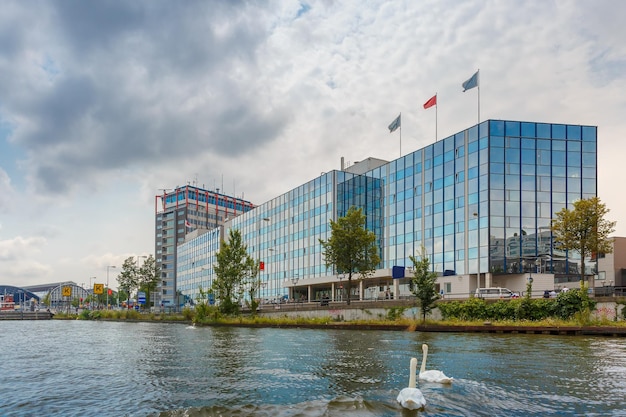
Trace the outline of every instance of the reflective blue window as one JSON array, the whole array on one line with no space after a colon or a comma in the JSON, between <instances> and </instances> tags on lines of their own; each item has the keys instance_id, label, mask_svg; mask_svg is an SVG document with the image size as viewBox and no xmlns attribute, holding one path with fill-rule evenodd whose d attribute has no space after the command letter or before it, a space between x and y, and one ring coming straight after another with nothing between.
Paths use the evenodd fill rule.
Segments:
<instances>
[{"instance_id":1,"label":"reflective blue window","mask_svg":"<svg viewBox=\"0 0 626 417\"><path fill-rule=\"evenodd\" d=\"M537 136L539 138L550 139L551 137L551 131L550 126L549 124L541 123L536 124Z\"/></svg>"},{"instance_id":2,"label":"reflective blue window","mask_svg":"<svg viewBox=\"0 0 626 417\"><path fill-rule=\"evenodd\" d=\"M583 126L582 129L582 137L583 141L587 141L594 142L596 141L596 137L597 131L596 127L587 126Z\"/></svg>"},{"instance_id":3,"label":"reflective blue window","mask_svg":"<svg viewBox=\"0 0 626 417\"><path fill-rule=\"evenodd\" d=\"M523 149L521 158L522 164L530 164L534 165L536 158L536 153L534 150L530 149Z\"/></svg>"},{"instance_id":4,"label":"reflective blue window","mask_svg":"<svg viewBox=\"0 0 626 417\"><path fill-rule=\"evenodd\" d=\"M500 148L493 148L493 146L490 150L490 156L489 161L492 163L500 163L504 162L504 149Z\"/></svg>"},{"instance_id":5,"label":"reflective blue window","mask_svg":"<svg viewBox=\"0 0 626 417\"><path fill-rule=\"evenodd\" d=\"M581 142L573 141L568 141L567 144L567 150L569 151L573 151L580 152L582 143Z\"/></svg>"},{"instance_id":6,"label":"reflective blue window","mask_svg":"<svg viewBox=\"0 0 626 417\"><path fill-rule=\"evenodd\" d=\"M491 120L490 123L490 135L494 135L503 136L505 135L504 122L502 121L495 120Z\"/></svg>"},{"instance_id":7,"label":"reflective blue window","mask_svg":"<svg viewBox=\"0 0 626 417\"><path fill-rule=\"evenodd\" d=\"M520 159L520 151L517 149L506 149L506 159L505 159L507 163L519 163Z\"/></svg>"},{"instance_id":8,"label":"reflective blue window","mask_svg":"<svg viewBox=\"0 0 626 417\"><path fill-rule=\"evenodd\" d=\"M553 166L552 169L552 173L553 177L565 177L566 175L566 170L565 166Z\"/></svg>"},{"instance_id":9,"label":"reflective blue window","mask_svg":"<svg viewBox=\"0 0 626 417\"><path fill-rule=\"evenodd\" d=\"M522 123L521 124L521 136L526 137L535 137L535 123L530 123L524 122Z\"/></svg>"},{"instance_id":10,"label":"reflective blue window","mask_svg":"<svg viewBox=\"0 0 626 417\"><path fill-rule=\"evenodd\" d=\"M578 152L569 152L567 153L568 157L567 165L570 167L580 167L581 165L581 154Z\"/></svg>"},{"instance_id":11,"label":"reflective blue window","mask_svg":"<svg viewBox=\"0 0 626 417\"><path fill-rule=\"evenodd\" d=\"M583 179L582 182L582 190L584 193L591 194L595 194L597 193L596 186L596 179Z\"/></svg>"},{"instance_id":12,"label":"reflective blue window","mask_svg":"<svg viewBox=\"0 0 626 417\"><path fill-rule=\"evenodd\" d=\"M505 132L506 136L520 136L520 123L518 122L507 121L506 123L505 121Z\"/></svg>"},{"instance_id":13,"label":"reflective blue window","mask_svg":"<svg viewBox=\"0 0 626 417\"><path fill-rule=\"evenodd\" d=\"M596 154L594 153L583 153L582 156L582 166L585 167L595 167L596 165Z\"/></svg>"},{"instance_id":14,"label":"reflective blue window","mask_svg":"<svg viewBox=\"0 0 626 417\"><path fill-rule=\"evenodd\" d=\"M596 143L594 142L582 142L582 151L585 152L596 152Z\"/></svg>"},{"instance_id":15,"label":"reflective blue window","mask_svg":"<svg viewBox=\"0 0 626 417\"><path fill-rule=\"evenodd\" d=\"M504 137L500 136L492 136L490 145L492 148L495 147L501 148L504 147Z\"/></svg>"},{"instance_id":16,"label":"reflective blue window","mask_svg":"<svg viewBox=\"0 0 626 417\"><path fill-rule=\"evenodd\" d=\"M565 166L566 164L566 153L562 151L553 151L552 154L552 161L553 165L560 166Z\"/></svg>"},{"instance_id":17,"label":"reflective blue window","mask_svg":"<svg viewBox=\"0 0 626 417\"><path fill-rule=\"evenodd\" d=\"M570 139L581 139L581 126L576 126L568 125L567 128L567 138Z\"/></svg>"},{"instance_id":18,"label":"reflective blue window","mask_svg":"<svg viewBox=\"0 0 626 417\"><path fill-rule=\"evenodd\" d=\"M522 139L521 142L521 148L524 149L530 149L534 150L535 148L536 141L533 139Z\"/></svg>"},{"instance_id":19,"label":"reflective blue window","mask_svg":"<svg viewBox=\"0 0 626 417\"><path fill-rule=\"evenodd\" d=\"M480 139L479 140L479 149L487 149L489 145L489 142L487 138L482 138Z\"/></svg>"},{"instance_id":20,"label":"reflective blue window","mask_svg":"<svg viewBox=\"0 0 626 417\"><path fill-rule=\"evenodd\" d=\"M504 171L505 164L501 163L492 163L494 164L490 164L491 170L492 173L497 174L502 174L506 171Z\"/></svg>"},{"instance_id":21,"label":"reflective blue window","mask_svg":"<svg viewBox=\"0 0 626 417\"><path fill-rule=\"evenodd\" d=\"M553 125L552 126L552 138L555 139L565 139L566 137L566 125L555 124Z\"/></svg>"}]
</instances>

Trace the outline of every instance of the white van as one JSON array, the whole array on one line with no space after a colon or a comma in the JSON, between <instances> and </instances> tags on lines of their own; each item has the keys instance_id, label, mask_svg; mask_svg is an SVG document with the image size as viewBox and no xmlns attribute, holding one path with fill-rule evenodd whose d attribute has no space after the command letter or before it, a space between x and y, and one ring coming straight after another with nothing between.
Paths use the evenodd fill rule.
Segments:
<instances>
[{"instance_id":1,"label":"white van","mask_svg":"<svg viewBox=\"0 0 626 417\"><path fill-rule=\"evenodd\" d=\"M509 299L513 296L513 292L506 288L495 287L491 288L480 288L476 289L475 294L475 298L496 299L505 299L505 298Z\"/></svg>"}]
</instances>

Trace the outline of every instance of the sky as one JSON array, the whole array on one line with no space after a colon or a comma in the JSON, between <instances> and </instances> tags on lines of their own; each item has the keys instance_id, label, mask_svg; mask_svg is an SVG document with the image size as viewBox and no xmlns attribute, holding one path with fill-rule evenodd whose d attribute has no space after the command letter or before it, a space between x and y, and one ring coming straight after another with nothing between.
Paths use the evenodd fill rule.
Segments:
<instances>
[{"instance_id":1,"label":"sky","mask_svg":"<svg viewBox=\"0 0 626 417\"><path fill-rule=\"evenodd\" d=\"M626 206L622 183L626 139L626 3L618 0L526 1L478 0L369 1L168 1L0 0L0 247L0 284L22 286L67 281L90 285L95 281L117 287L116 274L127 257L154 254L155 194L189 183L261 204L330 170L371 157L390 161L478 123L478 88L462 92L461 84L480 68L480 120L499 119L592 125L598 127L598 195L610 210L608 219L617 222L615 236L626 236ZM390 133L387 127L401 112L403 129ZM438 105L425 111L422 105L436 93Z\"/></svg>"}]
</instances>

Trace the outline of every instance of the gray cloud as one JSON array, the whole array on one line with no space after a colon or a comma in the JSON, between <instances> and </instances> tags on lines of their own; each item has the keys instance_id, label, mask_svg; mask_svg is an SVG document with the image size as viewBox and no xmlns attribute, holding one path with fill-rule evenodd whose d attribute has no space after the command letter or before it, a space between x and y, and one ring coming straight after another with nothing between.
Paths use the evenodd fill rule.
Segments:
<instances>
[{"instance_id":1,"label":"gray cloud","mask_svg":"<svg viewBox=\"0 0 626 417\"><path fill-rule=\"evenodd\" d=\"M188 155L190 150L233 157L249 152L278 136L286 121L280 109L268 110L261 97L253 97L256 68L256 49L268 35L260 16L265 12L237 2L188 2L181 4L160 1L136 2L61 2L41 5L53 8L44 14L50 18L36 21L36 27L47 34L46 39L38 38L31 45L41 63L36 69L23 57L12 72L28 89L5 102L3 114L4 118L26 121L16 131L12 140L30 151L30 177L39 192L62 193L70 191L82 182L92 180L103 170L126 167L150 156L152 164ZM0 39L0 45L14 42L8 35Z\"/></svg>"}]
</instances>

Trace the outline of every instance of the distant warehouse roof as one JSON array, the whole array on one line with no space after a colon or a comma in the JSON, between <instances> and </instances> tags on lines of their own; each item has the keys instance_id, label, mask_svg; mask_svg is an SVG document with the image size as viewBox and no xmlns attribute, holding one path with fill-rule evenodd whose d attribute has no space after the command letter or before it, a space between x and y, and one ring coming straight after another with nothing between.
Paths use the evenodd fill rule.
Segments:
<instances>
[{"instance_id":1,"label":"distant warehouse roof","mask_svg":"<svg viewBox=\"0 0 626 417\"><path fill-rule=\"evenodd\" d=\"M13 286L4 285L0 285L0 294L4 295L8 294L12 294L16 303L22 301L27 301L31 299L40 300L39 296L38 296L31 291L24 288L17 287Z\"/></svg>"}]
</instances>

